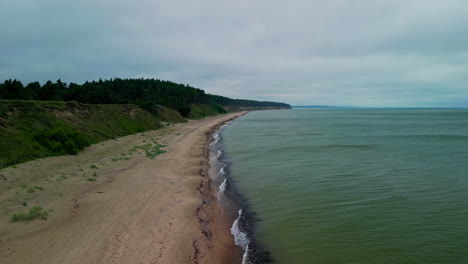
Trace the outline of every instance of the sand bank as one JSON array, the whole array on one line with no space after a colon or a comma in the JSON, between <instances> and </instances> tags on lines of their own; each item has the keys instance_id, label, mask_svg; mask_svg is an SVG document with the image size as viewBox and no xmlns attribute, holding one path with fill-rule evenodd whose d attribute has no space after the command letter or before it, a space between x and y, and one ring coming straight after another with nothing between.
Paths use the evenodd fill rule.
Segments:
<instances>
[{"instance_id":1,"label":"sand bank","mask_svg":"<svg viewBox=\"0 0 468 264\"><path fill-rule=\"evenodd\" d=\"M93 145L78 155L46 158L25 163L12 168L0 170L0 263L169 263L231 263L230 252L235 249L228 229L220 228L226 226L214 211L216 204L210 201L215 198L211 192L208 174L208 145L212 132L223 123L242 114L235 113L169 126L163 129L124 137ZM26 211L33 206L40 206L49 211L48 220L35 220L25 223L10 223L11 214ZM148 145L156 143L166 145L165 152L152 160L147 157Z\"/></svg>"}]
</instances>

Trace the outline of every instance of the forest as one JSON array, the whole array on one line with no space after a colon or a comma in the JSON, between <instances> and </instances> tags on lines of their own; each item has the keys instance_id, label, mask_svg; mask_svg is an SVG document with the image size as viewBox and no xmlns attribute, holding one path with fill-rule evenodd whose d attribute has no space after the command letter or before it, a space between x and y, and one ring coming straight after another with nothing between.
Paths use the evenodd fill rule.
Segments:
<instances>
[{"instance_id":1,"label":"forest","mask_svg":"<svg viewBox=\"0 0 468 264\"><path fill-rule=\"evenodd\" d=\"M32 82L26 85L19 81L9 79L0 84L0 99L13 100L60 101L74 101L82 103L95 104L135 104L151 112L153 111L155 105L162 105L177 110L183 117L188 117L192 107L195 104L206 104L211 106L221 113L225 112L229 109L242 108L290 108L289 104L274 102L266 102L250 100L234 99L222 96L207 94L203 90L186 85L164 80L154 79L127 79L113 78L115 79L93 81L80 84L62 82L59 78L56 82L48 81L42 85L38 82Z\"/></svg>"}]
</instances>

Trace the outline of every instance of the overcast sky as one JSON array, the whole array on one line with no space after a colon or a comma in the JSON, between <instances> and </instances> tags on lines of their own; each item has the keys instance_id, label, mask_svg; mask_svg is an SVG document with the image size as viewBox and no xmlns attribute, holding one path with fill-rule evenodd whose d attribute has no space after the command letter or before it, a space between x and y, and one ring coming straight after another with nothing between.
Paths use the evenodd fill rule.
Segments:
<instances>
[{"instance_id":1,"label":"overcast sky","mask_svg":"<svg viewBox=\"0 0 468 264\"><path fill-rule=\"evenodd\" d=\"M134 78L143 77L165 79L192 85L211 93L240 98L281 101L296 105L406 106L468 106L468 0L305 0L299 1L247 0L226 1L220 0L150 0L0 0L0 80L15 78L24 82L54 80L81 83L85 81L111 77Z\"/></svg>"}]
</instances>

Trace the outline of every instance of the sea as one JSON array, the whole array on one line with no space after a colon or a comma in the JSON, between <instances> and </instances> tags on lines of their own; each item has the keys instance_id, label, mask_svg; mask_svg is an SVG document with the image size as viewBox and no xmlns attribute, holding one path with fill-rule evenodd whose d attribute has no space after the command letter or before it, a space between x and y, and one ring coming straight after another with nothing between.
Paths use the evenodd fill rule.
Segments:
<instances>
[{"instance_id":1,"label":"sea","mask_svg":"<svg viewBox=\"0 0 468 264\"><path fill-rule=\"evenodd\" d=\"M242 263L319 264L399 264L417 263L428 264L468 264L468 109L419 109L321 108L255 111L225 125L213 136L212 155L217 173L213 182L217 187L217 199L231 215L233 240L243 250Z\"/></svg>"}]
</instances>

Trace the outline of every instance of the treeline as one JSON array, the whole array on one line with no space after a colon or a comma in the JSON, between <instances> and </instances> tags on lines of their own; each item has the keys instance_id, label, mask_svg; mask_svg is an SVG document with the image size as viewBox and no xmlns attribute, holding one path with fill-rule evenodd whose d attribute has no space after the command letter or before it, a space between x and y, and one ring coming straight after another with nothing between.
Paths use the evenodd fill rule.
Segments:
<instances>
[{"instance_id":1,"label":"treeline","mask_svg":"<svg viewBox=\"0 0 468 264\"><path fill-rule=\"evenodd\" d=\"M96 104L135 104L151 112L153 111L155 105L162 105L176 110L183 116L188 117L194 104L207 104L214 108L221 113L226 112L226 109L239 107L283 108L290 108L288 104L273 102L262 102L250 100L233 99L221 96L206 94L203 90L186 85L176 83L157 79L125 79L115 78L115 79L86 82L83 84L70 83L68 84L58 79L56 82L48 81L42 85L38 82L32 82L24 86L20 81L14 80L7 80L0 84L0 99L34 100L47 101L75 101L83 103Z\"/></svg>"}]
</instances>

